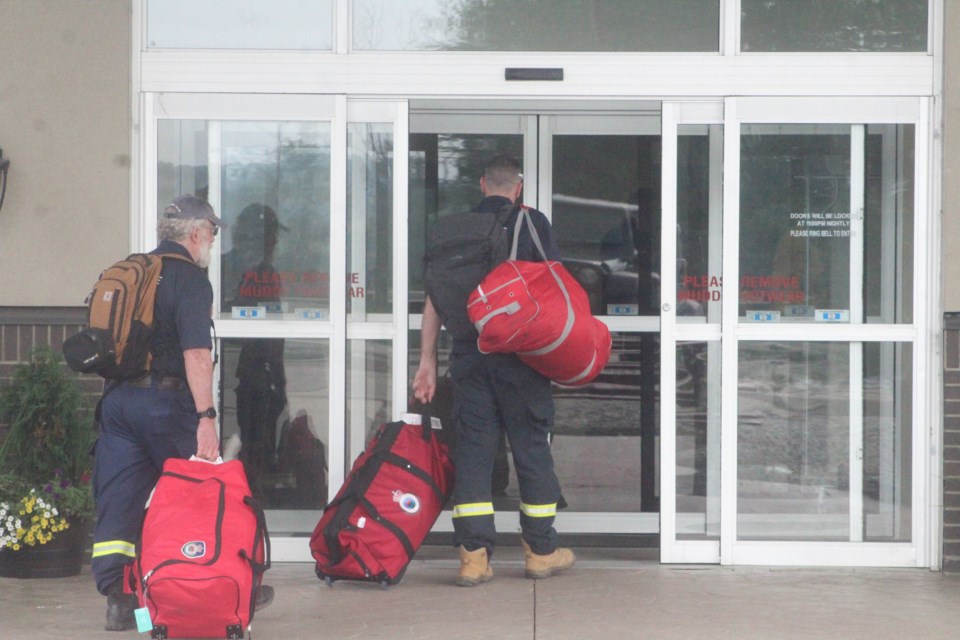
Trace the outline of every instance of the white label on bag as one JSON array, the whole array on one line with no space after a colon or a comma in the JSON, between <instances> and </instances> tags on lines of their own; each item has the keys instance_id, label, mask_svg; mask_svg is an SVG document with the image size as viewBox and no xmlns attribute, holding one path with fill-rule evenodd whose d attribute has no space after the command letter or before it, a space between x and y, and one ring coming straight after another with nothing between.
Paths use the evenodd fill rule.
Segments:
<instances>
[{"instance_id":1,"label":"white label on bag","mask_svg":"<svg viewBox=\"0 0 960 640\"><path fill-rule=\"evenodd\" d=\"M357 523L357 527L362 530L365 526L366 521L366 517L360 517Z\"/></svg>"}]
</instances>

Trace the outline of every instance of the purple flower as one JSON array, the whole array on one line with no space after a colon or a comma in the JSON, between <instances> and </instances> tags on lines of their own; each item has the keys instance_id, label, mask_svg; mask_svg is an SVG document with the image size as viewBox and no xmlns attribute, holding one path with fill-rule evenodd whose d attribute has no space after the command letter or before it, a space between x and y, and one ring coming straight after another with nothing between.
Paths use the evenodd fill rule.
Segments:
<instances>
[{"instance_id":1,"label":"purple flower","mask_svg":"<svg viewBox=\"0 0 960 640\"><path fill-rule=\"evenodd\" d=\"M52 484L48 483L44 488L44 492L46 493L50 493L53 491L53 487Z\"/></svg>"}]
</instances>

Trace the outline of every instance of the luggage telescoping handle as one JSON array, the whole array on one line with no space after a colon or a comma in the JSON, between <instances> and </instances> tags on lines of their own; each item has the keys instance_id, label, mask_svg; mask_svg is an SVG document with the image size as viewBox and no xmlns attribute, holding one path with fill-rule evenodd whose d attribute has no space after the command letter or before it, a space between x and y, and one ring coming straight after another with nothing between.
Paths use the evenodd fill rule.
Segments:
<instances>
[{"instance_id":1,"label":"luggage telescoping handle","mask_svg":"<svg viewBox=\"0 0 960 640\"><path fill-rule=\"evenodd\" d=\"M521 206L514 228L512 245L509 259L516 261L520 232L524 219L534 244L541 256L544 262L548 261L540 239L530 217L526 206Z\"/></svg>"}]
</instances>

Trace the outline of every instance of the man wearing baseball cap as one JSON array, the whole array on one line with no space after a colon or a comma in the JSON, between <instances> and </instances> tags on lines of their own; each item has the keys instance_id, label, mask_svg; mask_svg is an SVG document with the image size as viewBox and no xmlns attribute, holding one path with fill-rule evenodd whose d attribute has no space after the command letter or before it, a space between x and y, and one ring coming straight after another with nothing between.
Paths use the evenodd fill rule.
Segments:
<instances>
[{"instance_id":1,"label":"man wearing baseball cap","mask_svg":"<svg viewBox=\"0 0 960 640\"><path fill-rule=\"evenodd\" d=\"M211 328L213 290L205 272L218 231L225 226L208 202L193 195L180 195L162 209L158 222L159 246L150 253L164 256L154 309L154 329L149 348L152 358L149 373L138 379L118 383L102 399L101 433L95 448L94 488L97 510L92 566L98 590L108 598L105 629L120 631L135 628L136 596L123 593L124 567L135 559L135 546L145 504L166 459L197 457L214 462L220 453L213 393L213 370ZM272 598L272 588L263 586L257 602L265 606Z\"/></svg>"}]
</instances>

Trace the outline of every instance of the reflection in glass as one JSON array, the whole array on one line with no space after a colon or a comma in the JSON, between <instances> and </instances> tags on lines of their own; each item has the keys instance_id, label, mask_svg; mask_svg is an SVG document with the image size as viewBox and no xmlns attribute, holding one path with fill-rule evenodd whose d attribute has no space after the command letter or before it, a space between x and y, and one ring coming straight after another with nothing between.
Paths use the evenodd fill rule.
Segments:
<instances>
[{"instance_id":1,"label":"reflection in glass","mask_svg":"<svg viewBox=\"0 0 960 640\"><path fill-rule=\"evenodd\" d=\"M722 290L722 200L721 195L722 165L722 125L679 125L678 130L677 219L677 313L680 322L696 317L706 318L708 322L719 322Z\"/></svg>"},{"instance_id":2,"label":"reflection in glass","mask_svg":"<svg viewBox=\"0 0 960 640\"><path fill-rule=\"evenodd\" d=\"M915 126L911 124L896 125L873 124L866 127L865 148L864 263L864 310L866 323L912 323L913 279Z\"/></svg>"},{"instance_id":3,"label":"reflection in glass","mask_svg":"<svg viewBox=\"0 0 960 640\"><path fill-rule=\"evenodd\" d=\"M257 49L330 50L332 45L334 0L146 0L147 26L147 48L152 49Z\"/></svg>"},{"instance_id":4,"label":"reflection in glass","mask_svg":"<svg viewBox=\"0 0 960 640\"><path fill-rule=\"evenodd\" d=\"M863 499L864 507L864 541L910 541L912 525L912 403L912 343L864 343Z\"/></svg>"},{"instance_id":5,"label":"reflection in glass","mask_svg":"<svg viewBox=\"0 0 960 640\"><path fill-rule=\"evenodd\" d=\"M406 0L400 3L395 0L353 0L353 50L577 51L719 51L719 0L689 0L665 2L661 0L631 0L627 2L572 2L561 0L530 2L489 2L485 0Z\"/></svg>"},{"instance_id":6,"label":"reflection in glass","mask_svg":"<svg viewBox=\"0 0 960 640\"><path fill-rule=\"evenodd\" d=\"M914 125L744 125L741 146L740 313L750 318L758 311L778 312L780 322L909 323L912 317ZM862 175L851 176L852 159L862 156ZM858 274L858 282L850 282L851 274Z\"/></svg>"},{"instance_id":7,"label":"reflection in glass","mask_svg":"<svg viewBox=\"0 0 960 640\"><path fill-rule=\"evenodd\" d=\"M347 306L348 320L363 320L368 313L390 314L392 310L393 244L393 145L392 126L387 124L368 124L350 123L348 128L347 199L347 263L348 267Z\"/></svg>"},{"instance_id":8,"label":"reflection in glass","mask_svg":"<svg viewBox=\"0 0 960 640\"><path fill-rule=\"evenodd\" d=\"M578 135L554 135L553 140L553 177L552 222L564 265L588 293L593 315L659 315L660 213L660 136Z\"/></svg>"},{"instance_id":9,"label":"reflection in glass","mask_svg":"<svg viewBox=\"0 0 960 640\"><path fill-rule=\"evenodd\" d=\"M221 125L221 215L228 227L221 240L221 316L238 317L245 308L261 308L267 315L289 319L318 319L329 314L329 266L330 136L328 123L228 122Z\"/></svg>"},{"instance_id":10,"label":"reflection in glass","mask_svg":"<svg viewBox=\"0 0 960 640\"><path fill-rule=\"evenodd\" d=\"M814 321L816 309L850 310L850 172L851 138L848 126L833 127L834 131L803 125L784 125L775 128L745 124L741 141L740 314L758 310L778 310L784 319Z\"/></svg>"},{"instance_id":11,"label":"reflection in glass","mask_svg":"<svg viewBox=\"0 0 960 640\"><path fill-rule=\"evenodd\" d=\"M392 379L392 342L388 340L348 340L346 358L347 367L346 376L346 419L348 427L345 468L349 470L379 426L391 420L393 415L391 399Z\"/></svg>"},{"instance_id":12,"label":"reflection in glass","mask_svg":"<svg viewBox=\"0 0 960 640\"><path fill-rule=\"evenodd\" d=\"M677 540L718 539L720 527L720 485L719 466L720 444L720 342L677 342L676 435L676 486Z\"/></svg>"},{"instance_id":13,"label":"reflection in glass","mask_svg":"<svg viewBox=\"0 0 960 640\"><path fill-rule=\"evenodd\" d=\"M497 154L507 154L523 160L523 136L518 134L444 134L420 133L410 135L409 168L409 261L410 313L421 313L423 306L423 275L422 259L429 231L439 216L472 210L483 198L479 183L486 163Z\"/></svg>"},{"instance_id":14,"label":"reflection in glass","mask_svg":"<svg viewBox=\"0 0 960 640\"><path fill-rule=\"evenodd\" d=\"M764 52L836 52L859 51L882 52L927 52L927 24L928 0L741 0L741 50Z\"/></svg>"},{"instance_id":15,"label":"reflection in glass","mask_svg":"<svg viewBox=\"0 0 960 640\"><path fill-rule=\"evenodd\" d=\"M157 124L157 180L158 192L157 211L160 211L177 196L183 194L193 194L204 199L209 199L208 122L199 120L172 120L160 119Z\"/></svg>"},{"instance_id":16,"label":"reflection in glass","mask_svg":"<svg viewBox=\"0 0 960 640\"><path fill-rule=\"evenodd\" d=\"M658 356L659 340L656 334L613 333L613 354L610 363L595 381L582 387L573 388L554 386L556 414L552 446L556 469L564 497L571 511L628 512L655 512L659 510L658 455L659 413Z\"/></svg>"},{"instance_id":17,"label":"reflection in glass","mask_svg":"<svg viewBox=\"0 0 960 640\"><path fill-rule=\"evenodd\" d=\"M739 377L737 458L738 514L737 535L739 540L849 540L850 477L849 431L861 425L850 425L850 345L841 343L793 342L780 343L742 342L739 349Z\"/></svg>"},{"instance_id":18,"label":"reflection in glass","mask_svg":"<svg viewBox=\"0 0 960 640\"><path fill-rule=\"evenodd\" d=\"M221 368L221 434L225 458L236 452L243 462L254 496L270 509L320 509L327 501L328 390L329 347L326 341L271 338L222 339L220 356Z\"/></svg>"}]
</instances>

